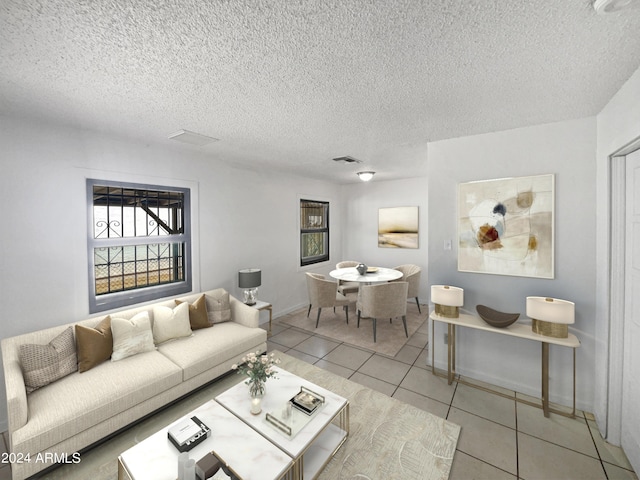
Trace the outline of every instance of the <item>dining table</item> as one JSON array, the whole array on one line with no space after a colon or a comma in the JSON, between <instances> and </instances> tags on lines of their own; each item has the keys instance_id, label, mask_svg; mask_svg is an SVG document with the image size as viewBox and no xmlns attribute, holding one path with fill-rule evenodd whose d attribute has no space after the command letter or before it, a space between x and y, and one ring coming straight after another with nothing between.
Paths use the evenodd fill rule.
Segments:
<instances>
[{"instance_id":1,"label":"dining table","mask_svg":"<svg viewBox=\"0 0 640 480\"><path fill-rule=\"evenodd\" d=\"M368 267L367 273L361 276L356 267L349 267L334 270L329 273L331 277L339 280L351 282L357 282L365 284L382 283L399 279L403 276L403 273L396 269L381 267Z\"/></svg>"}]
</instances>

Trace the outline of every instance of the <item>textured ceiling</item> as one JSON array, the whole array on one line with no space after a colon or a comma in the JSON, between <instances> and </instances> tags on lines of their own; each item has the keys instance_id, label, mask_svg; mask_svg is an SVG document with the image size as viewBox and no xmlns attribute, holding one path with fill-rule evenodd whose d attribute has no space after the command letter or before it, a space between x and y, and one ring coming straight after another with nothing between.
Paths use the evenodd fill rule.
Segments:
<instances>
[{"instance_id":1,"label":"textured ceiling","mask_svg":"<svg viewBox=\"0 0 640 480\"><path fill-rule=\"evenodd\" d=\"M364 169L379 172L373 181L426 173L425 142L595 115L640 65L640 9L598 16L588 0L350 0L98 0L1 0L0 5L0 113L49 119L66 124L199 151L221 160L257 168L281 168L287 171L340 182L358 181L353 172ZM182 146L166 137L182 128L221 139L204 147ZM360 165L337 164L330 159L347 154L365 162Z\"/></svg>"}]
</instances>

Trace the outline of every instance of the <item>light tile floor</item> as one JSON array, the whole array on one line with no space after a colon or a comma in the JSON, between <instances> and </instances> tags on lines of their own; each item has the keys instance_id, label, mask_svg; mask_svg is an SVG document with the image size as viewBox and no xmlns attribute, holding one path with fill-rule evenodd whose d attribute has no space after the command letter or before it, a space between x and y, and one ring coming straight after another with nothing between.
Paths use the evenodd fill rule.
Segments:
<instances>
[{"instance_id":1,"label":"light tile floor","mask_svg":"<svg viewBox=\"0 0 640 480\"><path fill-rule=\"evenodd\" d=\"M455 382L448 386L446 379L433 375L428 364L428 332L426 324L417 331L394 358L379 355L285 325L275 320L272 335L268 341L268 350L278 350L452 421L462 427L451 473L450 480L491 480L630 479L638 480L622 450L603 441L591 415L582 413L575 420L552 414L547 420L541 410L515 401L516 392L500 389L507 398ZM9 466L0 464L0 480L10 480ZM0 441L0 454L7 451L5 434Z\"/></svg>"},{"instance_id":2,"label":"light tile floor","mask_svg":"<svg viewBox=\"0 0 640 480\"><path fill-rule=\"evenodd\" d=\"M545 419L541 409L517 402L515 392L490 386L511 398L507 398L456 382L449 386L445 378L432 375L428 350L428 328L426 322L409 340L400 352L392 359L292 327L275 320L272 335L268 340L268 350L278 350L452 421L462 427L451 473L450 480L496 480L625 479L638 479L622 450L603 441L592 415L582 412L574 419L554 414Z\"/></svg>"}]
</instances>

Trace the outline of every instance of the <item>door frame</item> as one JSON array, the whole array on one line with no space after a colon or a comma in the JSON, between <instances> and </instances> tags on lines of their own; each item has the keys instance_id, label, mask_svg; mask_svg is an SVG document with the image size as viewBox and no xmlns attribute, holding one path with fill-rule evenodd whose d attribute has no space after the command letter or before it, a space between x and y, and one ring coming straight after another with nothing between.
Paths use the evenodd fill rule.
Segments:
<instances>
[{"instance_id":1,"label":"door frame","mask_svg":"<svg viewBox=\"0 0 640 480\"><path fill-rule=\"evenodd\" d=\"M608 318L609 332L607 344L607 416L605 438L611 443L617 445L621 444L622 416L624 349L625 277L625 235L615 233L626 232L626 156L640 148L640 138L639 136L609 156L609 221L610 225L608 238L609 246L609 270L607 291L609 299Z\"/></svg>"}]
</instances>

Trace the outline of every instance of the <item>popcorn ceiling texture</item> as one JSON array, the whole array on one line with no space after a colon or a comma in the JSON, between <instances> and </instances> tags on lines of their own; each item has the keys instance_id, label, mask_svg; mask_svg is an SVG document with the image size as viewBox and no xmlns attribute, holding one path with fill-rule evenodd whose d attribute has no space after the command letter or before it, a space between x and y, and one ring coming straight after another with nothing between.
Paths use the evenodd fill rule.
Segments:
<instances>
[{"instance_id":1,"label":"popcorn ceiling texture","mask_svg":"<svg viewBox=\"0 0 640 480\"><path fill-rule=\"evenodd\" d=\"M167 135L184 128L222 140L198 149L218 159L256 167L280 167L293 172L336 180L363 166L332 165L331 158L347 154L362 160L383 179L426 172L425 144L431 141L595 115L640 65L640 9L603 16L593 12L590 0L496 0L492 1L406 0L180 0L4 0L0 5L0 113L40 117L80 127L121 134L147 142L166 142Z\"/></svg>"}]
</instances>

